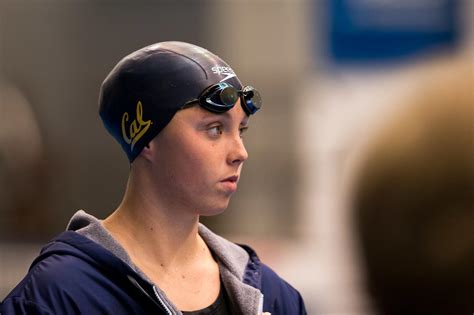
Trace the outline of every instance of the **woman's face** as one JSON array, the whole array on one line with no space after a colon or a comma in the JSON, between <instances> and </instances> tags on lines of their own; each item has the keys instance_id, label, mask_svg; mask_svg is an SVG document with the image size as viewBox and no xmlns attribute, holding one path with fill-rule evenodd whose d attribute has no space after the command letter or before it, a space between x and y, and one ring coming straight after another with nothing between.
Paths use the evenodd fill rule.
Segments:
<instances>
[{"instance_id":1,"label":"woman's face","mask_svg":"<svg viewBox=\"0 0 474 315\"><path fill-rule=\"evenodd\" d=\"M248 127L248 117L243 110L239 101L232 109L222 114L214 114L205 110L198 106L178 111L166 128L153 140L155 147L153 162L153 180L156 180L156 194L174 207L189 209L200 215L212 215L220 213L226 209L232 195L236 190L243 163L247 159L248 155L243 143L242 134Z\"/></svg>"}]
</instances>

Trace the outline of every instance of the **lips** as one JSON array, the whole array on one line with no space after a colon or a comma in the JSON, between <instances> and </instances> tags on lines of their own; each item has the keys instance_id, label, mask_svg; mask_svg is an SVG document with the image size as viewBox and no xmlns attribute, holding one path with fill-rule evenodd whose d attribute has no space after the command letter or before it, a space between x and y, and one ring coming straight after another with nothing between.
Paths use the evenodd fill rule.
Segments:
<instances>
[{"instance_id":1,"label":"lips","mask_svg":"<svg viewBox=\"0 0 474 315\"><path fill-rule=\"evenodd\" d=\"M225 190L232 193L236 191L237 189L237 184L239 177L235 175L234 176L230 176L222 180L221 183Z\"/></svg>"},{"instance_id":2,"label":"lips","mask_svg":"<svg viewBox=\"0 0 474 315\"><path fill-rule=\"evenodd\" d=\"M231 176L221 181L222 182L237 182L238 180L238 176L234 175L235 176Z\"/></svg>"}]
</instances>

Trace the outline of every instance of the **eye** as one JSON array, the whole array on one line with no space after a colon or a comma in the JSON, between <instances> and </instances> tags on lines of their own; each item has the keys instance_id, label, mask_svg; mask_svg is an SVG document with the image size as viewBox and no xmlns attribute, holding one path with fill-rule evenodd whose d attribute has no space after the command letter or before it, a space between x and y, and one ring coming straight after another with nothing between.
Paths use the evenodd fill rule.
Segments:
<instances>
[{"instance_id":1,"label":"eye","mask_svg":"<svg viewBox=\"0 0 474 315\"><path fill-rule=\"evenodd\" d=\"M210 127L206 130L208 134L212 137L216 137L220 136L223 132L222 127L221 125L215 125L217 126L212 126Z\"/></svg>"},{"instance_id":2,"label":"eye","mask_svg":"<svg viewBox=\"0 0 474 315\"><path fill-rule=\"evenodd\" d=\"M242 137L244 133L248 130L248 127L242 127L239 129L240 137Z\"/></svg>"}]
</instances>

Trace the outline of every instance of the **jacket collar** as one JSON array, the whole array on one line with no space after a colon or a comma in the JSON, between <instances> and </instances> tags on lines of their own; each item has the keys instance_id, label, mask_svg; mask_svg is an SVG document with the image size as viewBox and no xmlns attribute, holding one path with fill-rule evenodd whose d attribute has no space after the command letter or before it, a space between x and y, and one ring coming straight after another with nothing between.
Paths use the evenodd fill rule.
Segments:
<instances>
[{"instance_id":1,"label":"jacket collar","mask_svg":"<svg viewBox=\"0 0 474 315\"><path fill-rule=\"evenodd\" d=\"M257 314L262 305L261 280L260 261L254 251L248 246L235 244L214 233L202 224L199 224L198 232L217 259L222 280L231 298L232 308L237 309L244 314ZM67 231L58 240L66 242L73 246L77 246L78 241L83 244L87 243L87 256L91 256L90 249L93 248L94 256L107 259L101 263L106 264L111 261L120 260L125 267L131 269L150 285L154 286L163 298L167 296L156 286L152 282L139 268L134 265L126 251L122 247L103 226L100 220L80 209L73 216L68 224ZM169 307L179 314L180 312L165 298ZM107 254L103 253L103 247L107 250ZM78 233L82 237L73 237Z\"/></svg>"}]
</instances>

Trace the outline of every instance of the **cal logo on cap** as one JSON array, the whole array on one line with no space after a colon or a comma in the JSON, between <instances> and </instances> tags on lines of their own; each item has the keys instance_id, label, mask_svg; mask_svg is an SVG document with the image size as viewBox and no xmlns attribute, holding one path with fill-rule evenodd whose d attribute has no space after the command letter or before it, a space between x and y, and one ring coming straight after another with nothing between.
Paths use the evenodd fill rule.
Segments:
<instances>
[{"instance_id":1,"label":"cal logo on cap","mask_svg":"<svg viewBox=\"0 0 474 315\"><path fill-rule=\"evenodd\" d=\"M130 118L128 112L125 112L122 117L121 125L122 135L123 138L126 143L131 145L131 151L133 151L134 147L138 140L143 137L143 136L148 130L152 123L152 120L143 121L143 109L141 101L138 101L136 108L136 117L127 127L127 122L128 124ZM128 134L127 132L127 128L128 126Z\"/></svg>"}]
</instances>

